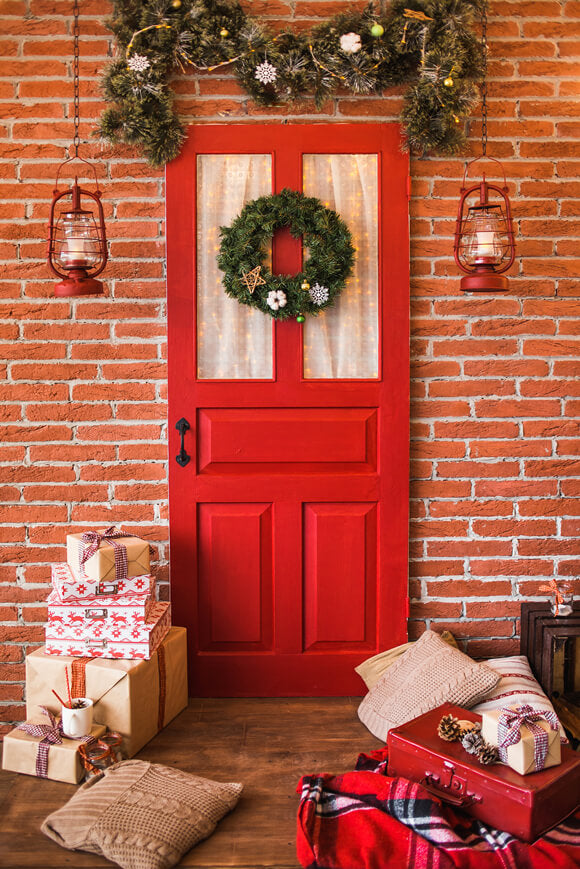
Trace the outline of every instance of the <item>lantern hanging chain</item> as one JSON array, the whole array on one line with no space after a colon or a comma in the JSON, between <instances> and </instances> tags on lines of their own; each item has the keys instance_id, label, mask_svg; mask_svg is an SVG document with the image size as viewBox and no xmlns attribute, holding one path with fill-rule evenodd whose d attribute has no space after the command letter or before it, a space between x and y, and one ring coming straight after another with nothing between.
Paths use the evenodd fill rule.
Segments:
<instances>
[{"instance_id":1,"label":"lantern hanging chain","mask_svg":"<svg viewBox=\"0 0 580 869\"><path fill-rule=\"evenodd\" d=\"M485 158L487 150L487 14L486 7L484 4L482 18L482 61L483 71L482 94L482 119L481 130L482 154Z\"/></svg>"},{"instance_id":2,"label":"lantern hanging chain","mask_svg":"<svg viewBox=\"0 0 580 869\"><path fill-rule=\"evenodd\" d=\"M73 23L74 50L73 61L74 95L74 154L78 159L78 152L80 143L79 128L79 9L78 0L74 0L73 11L74 18Z\"/></svg>"}]
</instances>

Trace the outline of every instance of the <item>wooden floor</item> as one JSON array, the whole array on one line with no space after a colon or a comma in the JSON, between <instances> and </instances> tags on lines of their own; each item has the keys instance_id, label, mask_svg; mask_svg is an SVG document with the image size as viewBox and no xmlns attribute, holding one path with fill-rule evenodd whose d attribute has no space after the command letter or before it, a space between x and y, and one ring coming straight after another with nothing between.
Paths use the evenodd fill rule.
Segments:
<instances>
[{"instance_id":1,"label":"wooden floor","mask_svg":"<svg viewBox=\"0 0 580 869\"><path fill-rule=\"evenodd\" d=\"M186 710L140 752L137 757L223 781L241 781L244 785L243 795L235 810L222 821L213 835L190 851L183 859L180 866L214 869L227 867L296 869L295 830L298 799L296 786L302 774L317 772L342 772L353 768L359 752L373 750L381 745L359 721L356 712L360 698L283 699L193 699ZM76 786L0 771L0 865L9 869L65 867L111 867L111 862L93 855L65 850L40 833L41 821L75 793Z\"/></svg>"}]
</instances>

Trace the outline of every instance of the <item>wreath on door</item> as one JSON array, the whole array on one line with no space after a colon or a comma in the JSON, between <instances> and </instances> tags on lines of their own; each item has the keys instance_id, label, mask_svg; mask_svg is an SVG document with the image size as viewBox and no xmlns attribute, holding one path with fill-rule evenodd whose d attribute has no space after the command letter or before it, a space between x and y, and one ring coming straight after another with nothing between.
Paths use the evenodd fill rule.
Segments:
<instances>
[{"instance_id":1,"label":"wreath on door","mask_svg":"<svg viewBox=\"0 0 580 869\"><path fill-rule=\"evenodd\" d=\"M302 323L307 315L317 316L320 311L332 305L343 289L352 272L355 253L349 228L336 211L326 207L319 199L285 188L280 193L257 198L247 203L239 215L229 226L220 228L221 244L217 262L224 274L223 281L225 292L242 304L258 309L276 319L282 320L294 317ZM273 275L265 264L268 243L276 230L288 226L293 237L302 237L308 256L301 272L295 275Z\"/></svg>"}]
</instances>

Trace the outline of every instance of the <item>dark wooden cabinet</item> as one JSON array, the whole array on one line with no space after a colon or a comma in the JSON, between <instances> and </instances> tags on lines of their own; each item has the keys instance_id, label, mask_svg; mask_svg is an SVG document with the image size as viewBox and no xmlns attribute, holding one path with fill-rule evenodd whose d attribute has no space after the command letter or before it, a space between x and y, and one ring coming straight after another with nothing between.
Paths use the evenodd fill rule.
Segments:
<instances>
[{"instance_id":1,"label":"dark wooden cabinet","mask_svg":"<svg viewBox=\"0 0 580 869\"><path fill-rule=\"evenodd\" d=\"M549 602L524 602L521 608L521 653L527 656L534 674L553 703L563 725L575 740L580 740L580 602L575 602L572 615L557 617L552 615Z\"/></svg>"}]
</instances>

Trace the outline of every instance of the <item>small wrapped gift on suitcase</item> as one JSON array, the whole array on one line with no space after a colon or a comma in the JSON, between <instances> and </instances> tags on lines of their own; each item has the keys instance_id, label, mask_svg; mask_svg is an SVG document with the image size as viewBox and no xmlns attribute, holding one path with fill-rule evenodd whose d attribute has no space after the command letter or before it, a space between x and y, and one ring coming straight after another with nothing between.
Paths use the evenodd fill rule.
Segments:
<instances>
[{"instance_id":1,"label":"small wrapped gift on suitcase","mask_svg":"<svg viewBox=\"0 0 580 869\"><path fill-rule=\"evenodd\" d=\"M475 756L467 753L460 741L448 742L438 736L437 729L442 716L450 714L461 720L480 722L482 717L468 710L449 704L445 704L405 724L390 730L388 736L388 775L403 777L422 784L425 788L445 802L472 815L491 827L507 832L527 842L531 842L559 823L580 806L580 756L564 744L561 751L561 764L524 776L502 764L482 765Z\"/></svg>"},{"instance_id":2,"label":"small wrapped gift on suitcase","mask_svg":"<svg viewBox=\"0 0 580 869\"><path fill-rule=\"evenodd\" d=\"M97 580L87 578L77 579L70 566L66 562L53 564L51 568L51 577L53 589L62 603L78 603L96 598L117 596L125 598L152 595L154 588L154 579L151 574L147 574L123 579Z\"/></svg>"}]
</instances>

